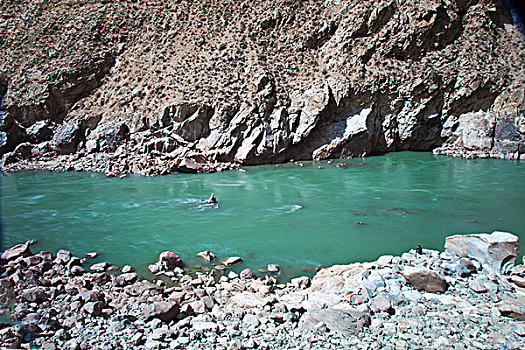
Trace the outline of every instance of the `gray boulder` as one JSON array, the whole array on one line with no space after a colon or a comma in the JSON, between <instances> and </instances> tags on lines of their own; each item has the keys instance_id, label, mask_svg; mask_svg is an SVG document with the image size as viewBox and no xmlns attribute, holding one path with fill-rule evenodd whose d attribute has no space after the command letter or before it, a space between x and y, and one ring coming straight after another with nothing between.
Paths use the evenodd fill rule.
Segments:
<instances>
[{"instance_id":1,"label":"gray boulder","mask_svg":"<svg viewBox=\"0 0 525 350\"><path fill-rule=\"evenodd\" d=\"M329 309L314 309L305 313L301 318L299 324L299 330L315 330L316 325L320 322L323 322L329 330L344 335L355 335L362 331L364 327L368 327L371 323L370 315L360 312L351 310Z\"/></svg>"},{"instance_id":2,"label":"gray boulder","mask_svg":"<svg viewBox=\"0 0 525 350\"><path fill-rule=\"evenodd\" d=\"M445 251L460 257L466 257L477 260L488 273L497 274L507 273L514 265L519 253L519 238L511 233L496 231L490 234L455 235L446 238Z\"/></svg>"},{"instance_id":3,"label":"gray boulder","mask_svg":"<svg viewBox=\"0 0 525 350\"><path fill-rule=\"evenodd\" d=\"M100 301L96 301L94 302L89 302L84 305L83 310L87 313L93 316L97 316L101 314L103 307L103 303Z\"/></svg>"},{"instance_id":4,"label":"gray boulder","mask_svg":"<svg viewBox=\"0 0 525 350\"><path fill-rule=\"evenodd\" d=\"M65 250L59 250L56 255L56 260L57 258L58 262L66 263L71 259L72 255L73 254L69 251Z\"/></svg>"},{"instance_id":5,"label":"gray boulder","mask_svg":"<svg viewBox=\"0 0 525 350\"><path fill-rule=\"evenodd\" d=\"M161 253L158 259L158 264L161 270L166 270L173 269L177 267L183 268L182 267L184 266L181 258L176 254L170 251L166 251Z\"/></svg>"},{"instance_id":6,"label":"gray boulder","mask_svg":"<svg viewBox=\"0 0 525 350\"><path fill-rule=\"evenodd\" d=\"M53 142L55 146L56 151L60 154L67 154L74 153L78 144L80 140L82 130L80 129L78 124L63 124L58 127L56 132L53 138Z\"/></svg>"},{"instance_id":7,"label":"gray boulder","mask_svg":"<svg viewBox=\"0 0 525 350\"><path fill-rule=\"evenodd\" d=\"M254 272L250 269L248 268L241 271L240 276L243 279L251 279L256 278L256 276Z\"/></svg>"},{"instance_id":8,"label":"gray boulder","mask_svg":"<svg viewBox=\"0 0 525 350\"><path fill-rule=\"evenodd\" d=\"M1 258L9 261L11 260L15 260L19 257L24 257L31 256L32 254L28 244L19 244L17 245L12 247L8 249L2 253Z\"/></svg>"},{"instance_id":9,"label":"gray boulder","mask_svg":"<svg viewBox=\"0 0 525 350\"><path fill-rule=\"evenodd\" d=\"M238 264L242 263L244 261L239 257L227 257L222 263L223 265L227 267L231 267Z\"/></svg>"},{"instance_id":10,"label":"gray boulder","mask_svg":"<svg viewBox=\"0 0 525 350\"><path fill-rule=\"evenodd\" d=\"M200 257L203 259L208 263L217 258L215 254L214 254L208 250L204 250L206 251L200 252L195 256Z\"/></svg>"},{"instance_id":11,"label":"gray boulder","mask_svg":"<svg viewBox=\"0 0 525 350\"><path fill-rule=\"evenodd\" d=\"M166 301L164 302L156 302L146 305L143 310L143 318L147 321L152 319L157 318L165 322L169 322L175 318L179 312L179 306L176 302L170 301Z\"/></svg>"},{"instance_id":12,"label":"gray boulder","mask_svg":"<svg viewBox=\"0 0 525 350\"><path fill-rule=\"evenodd\" d=\"M115 278L114 283L115 286L122 287L129 285L137 281L138 277L139 277L137 273L130 272L132 273L125 273L120 275Z\"/></svg>"},{"instance_id":13,"label":"gray boulder","mask_svg":"<svg viewBox=\"0 0 525 350\"><path fill-rule=\"evenodd\" d=\"M101 262L95 264L90 267L90 271L95 272L102 272L108 269L111 265L110 263L106 262Z\"/></svg>"}]
</instances>

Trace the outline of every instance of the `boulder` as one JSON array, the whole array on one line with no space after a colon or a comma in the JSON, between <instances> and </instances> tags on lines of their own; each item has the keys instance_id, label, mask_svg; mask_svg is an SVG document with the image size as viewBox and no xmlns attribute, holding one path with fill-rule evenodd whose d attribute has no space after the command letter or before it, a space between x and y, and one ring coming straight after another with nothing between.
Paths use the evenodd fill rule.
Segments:
<instances>
[{"instance_id":1,"label":"boulder","mask_svg":"<svg viewBox=\"0 0 525 350\"><path fill-rule=\"evenodd\" d=\"M2 259L9 260L7 261L15 260L19 257L27 257L33 255L30 249L28 244L27 243L25 244L19 244L10 248L6 250L2 253L1 258Z\"/></svg>"},{"instance_id":2,"label":"boulder","mask_svg":"<svg viewBox=\"0 0 525 350\"><path fill-rule=\"evenodd\" d=\"M56 255L56 259L63 263L67 263L71 258L72 257L72 253L70 251L64 250L59 250Z\"/></svg>"},{"instance_id":3,"label":"boulder","mask_svg":"<svg viewBox=\"0 0 525 350\"><path fill-rule=\"evenodd\" d=\"M129 265L126 265L122 267L121 272L124 273L130 273L134 271L133 267Z\"/></svg>"},{"instance_id":4,"label":"boulder","mask_svg":"<svg viewBox=\"0 0 525 350\"><path fill-rule=\"evenodd\" d=\"M208 263L216 259L218 257L208 250L204 250L206 251L200 252L195 256L200 257L203 259Z\"/></svg>"},{"instance_id":5,"label":"boulder","mask_svg":"<svg viewBox=\"0 0 525 350\"><path fill-rule=\"evenodd\" d=\"M196 315L202 314L206 312L206 307L205 303L201 300L197 300L190 303L191 308Z\"/></svg>"},{"instance_id":6,"label":"boulder","mask_svg":"<svg viewBox=\"0 0 525 350\"><path fill-rule=\"evenodd\" d=\"M189 158L183 158L178 164L177 170L180 172L185 173L197 173L199 169L199 165L191 159Z\"/></svg>"},{"instance_id":7,"label":"boulder","mask_svg":"<svg viewBox=\"0 0 525 350\"><path fill-rule=\"evenodd\" d=\"M184 266L182 261L180 257L176 254L170 251L166 251L161 253L158 259L158 264L160 269L162 270L166 270L173 269L177 267L183 268L182 267Z\"/></svg>"},{"instance_id":8,"label":"boulder","mask_svg":"<svg viewBox=\"0 0 525 350\"><path fill-rule=\"evenodd\" d=\"M477 260L488 273L497 274L507 273L514 264L519 254L519 238L511 233L495 231L491 234L454 235L446 238L445 251L453 254L459 257L465 257Z\"/></svg>"},{"instance_id":9,"label":"boulder","mask_svg":"<svg viewBox=\"0 0 525 350\"><path fill-rule=\"evenodd\" d=\"M34 288L30 289L27 289L22 292L21 297L22 300L28 302L40 303L45 301L49 299L49 295L47 294L43 288Z\"/></svg>"},{"instance_id":10,"label":"boulder","mask_svg":"<svg viewBox=\"0 0 525 350\"><path fill-rule=\"evenodd\" d=\"M268 299L254 293L248 292L242 292L233 295L230 300L230 306L234 307L243 308L263 308L269 301Z\"/></svg>"},{"instance_id":11,"label":"boulder","mask_svg":"<svg viewBox=\"0 0 525 350\"><path fill-rule=\"evenodd\" d=\"M445 292L448 288L448 283L437 273L424 268L409 268L407 267L402 273L403 276L409 284L411 284L415 289L419 290L423 290L430 293L441 292Z\"/></svg>"},{"instance_id":12,"label":"boulder","mask_svg":"<svg viewBox=\"0 0 525 350\"><path fill-rule=\"evenodd\" d=\"M82 131L77 124L69 124L65 123L65 124L58 126L52 141L58 154L70 154L75 152L78 144L79 144Z\"/></svg>"},{"instance_id":13,"label":"boulder","mask_svg":"<svg viewBox=\"0 0 525 350\"><path fill-rule=\"evenodd\" d=\"M81 275L85 273L85 269L80 266L75 266L77 265L73 266L72 266L70 270L71 275L76 276L77 276Z\"/></svg>"},{"instance_id":14,"label":"boulder","mask_svg":"<svg viewBox=\"0 0 525 350\"><path fill-rule=\"evenodd\" d=\"M227 257L222 263L223 265L227 267L231 267L237 264L239 264L243 262L243 260L239 257Z\"/></svg>"},{"instance_id":15,"label":"boulder","mask_svg":"<svg viewBox=\"0 0 525 350\"><path fill-rule=\"evenodd\" d=\"M159 272L160 270L159 266L157 265L159 264L150 264L149 266L148 264L148 269L151 273L155 274Z\"/></svg>"},{"instance_id":16,"label":"boulder","mask_svg":"<svg viewBox=\"0 0 525 350\"><path fill-rule=\"evenodd\" d=\"M102 307L104 306L105 302L105 297L103 293L99 291L93 291L85 289L82 290L81 289L77 295L78 298L84 302L96 302L100 301L102 303Z\"/></svg>"},{"instance_id":17,"label":"boulder","mask_svg":"<svg viewBox=\"0 0 525 350\"><path fill-rule=\"evenodd\" d=\"M512 282L519 287L524 288L525 288L525 278L517 276L512 276L511 279Z\"/></svg>"},{"instance_id":18,"label":"boulder","mask_svg":"<svg viewBox=\"0 0 525 350\"><path fill-rule=\"evenodd\" d=\"M502 302L497 304L496 303L496 307L502 316L510 317L510 318L521 321L525 321L525 306L521 305L518 305L514 303L506 302Z\"/></svg>"},{"instance_id":19,"label":"boulder","mask_svg":"<svg viewBox=\"0 0 525 350\"><path fill-rule=\"evenodd\" d=\"M47 261L53 260L53 256L51 252L47 251L41 251L41 252L37 254L45 260L49 260Z\"/></svg>"},{"instance_id":20,"label":"boulder","mask_svg":"<svg viewBox=\"0 0 525 350\"><path fill-rule=\"evenodd\" d=\"M375 311L375 310L388 313L392 315L394 310L393 310L391 302L389 298L385 296L381 295L372 299L370 307L371 307L371 309Z\"/></svg>"},{"instance_id":21,"label":"boulder","mask_svg":"<svg viewBox=\"0 0 525 350\"><path fill-rule=\"evenodd\" d=\"M108 269L111 265L110 263L106 262L100 262L102 263L97 263L93 265L90 267L90 271L95 272L102 272Z\"/></svg>"},{"instance_id":22,"label":"boulder","mask_svg":"<svg viewBox=\"0 0 525 350\"><path fill-rule=\"evenodd\" d=\"M308 288L311 284L311 280L310 278L306 276L302 276L302 277L295 278L290 281L290 282L294 287L302 289Z\"/></svg>"},{"instance_id":23,"label":"boulder","mask_svg":"<svg viewBox=\"0 0 525 350\"><path fill-rule=\"evenodd\" d=\"M118 287L123 287L131 284L138 280L137 279L139 277L137 273L130 272L132 273L125 273L120 275L116 277L114 281L114 285Z\"/></svg>"},{"instance_id":24,"label":"boulder","mask_svg":"<svg viewBox=\"0 0 525 350\"><path fill-rule=\"evenodd\" d=\"M309 311L308 311L301 317L298 328L303 331L306 330L314 330L316 326L319 322L323 322L329 330L346 336L351 335L357 335L364 327L368 327L371 323L371 318L368 314L352 310L330 309L314 309Z\"/></svg>"},{"instance_id":25,"label":"boulder","mask_svg":"<svg viewBox=\"0 0 525 350\"><path fill-rule=\"evenodd\" d=\"M204 332L207 331L216 332L218 329L219 328L217 324L213 322L203 321L197 321L192 324L192 328L196 331Z\"/></svg>"},{"instance_id":26,"label":"boulder","mask_svg":"<svg viewBox=\"0 0 525 350\"><path fill-rule=\"evenodd\" d=\"M87 313L93 316L97 316L101 314L103 307L103 303L99 301L95 301L97 302L89 302L84 305L83 310Z\"/></svg>"},{"instance_id":27,"label":"boulder","mask_svg":"<svg viewBox=\"0 0 525 350\"><path fill-rule=\"evenodd\" d=\"M381 268L388 266L390 264L391 264L393 257L394 259L393 255L385 255L380 257L379 257L376 262L378 267Z\"/></svg>"},{"instance_id":28,"label":"boulder","mask_svg":"<svg viewBox=\"0 0 525 350\"><path fill-rule=\"evenodd\" d=\"M176 302L172 301L164 301L160 302L156 302L146 305L143 310L143 318L148 321L154 318L157 318L165 322L170 322L168 321L174 320L179 312L179 306Z\"/></svg>"},{"instance_id":29,"label":"boulder","mask_svg":"<svg viewBox=\"0 0 525 350\"><path fill-rule=\"evenodd\" d=\"M240 276L243 279L251 279L256 278L256 276L254 272L250 269L248 268L241 271Z\"/></svg>"}]
</instances>

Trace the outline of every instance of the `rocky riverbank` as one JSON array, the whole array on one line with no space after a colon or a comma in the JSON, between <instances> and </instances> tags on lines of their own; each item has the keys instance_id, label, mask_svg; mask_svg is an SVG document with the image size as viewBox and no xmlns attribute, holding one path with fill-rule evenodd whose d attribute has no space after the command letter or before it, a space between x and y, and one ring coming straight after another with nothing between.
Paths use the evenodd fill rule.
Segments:
<instances>
[{"instance_id":1,"label":"rocky riverbank","mask_svg":"<svg viewBox=\"0 0 525 350\"><path fill-rule=\"evenodd\" d=\"M153 175L181 171L201 172L228 169L238 164L251 165L302 160L357 157L407 150L428 151L454 156L525 159L525 40L518 16L507 0L411 0L291 1L287 0L218 2L202 1L98 1L33 0L0 2L0 36L3 40L5 58L0 61L0 171L31 169L97 171L111 175L134 173Z\"/></svg>"},{"instance_id":2,"label":"rocky riverbank","mask_svg":"<svg viewBox=\"0 0 525 350\"><path fill-rule=\"evenodd\" d=\"M4 348L81 349L97 348L102 349L127 348L154 349L170 348L191 349L333 349L349 348L376 349L452 348L457 349L522 349L525 345L525 265L514 265L518 252L518 238L508 233L495 232L491 235L486 234L448 237L444 252L423 249L420 253L414 250L398 256L382 256L375 262L333 266L319 271L313 279L301 277L282 284L270 273L259 279L247 268L239 275L227 269L234 264L243 263L241 258L225 259L209 273L184 274L180 258L174 252L164 252L150 268L157 276L151 281L142 279L128 266L119 269L108 263L96 263L88 269L82 266L94 255L82 259L75 257L68 251L32 253L28 244L21 244L5 251L2 255L1 275L2 311L10 315L11 323L0 323L0 346ZM207 260L214 260L213 254L206 252L200 255ZM269 266L276 273L279 267Z\"/></svg>"}]
</instances>

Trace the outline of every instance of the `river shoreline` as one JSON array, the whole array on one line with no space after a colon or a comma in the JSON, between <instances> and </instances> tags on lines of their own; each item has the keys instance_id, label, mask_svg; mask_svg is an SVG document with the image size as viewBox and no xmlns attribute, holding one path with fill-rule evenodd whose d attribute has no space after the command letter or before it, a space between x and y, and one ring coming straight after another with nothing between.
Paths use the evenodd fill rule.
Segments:
<instances>
[{"instance_id":1,"label":"river shoreline","mask_svg":"<svg viewBox=\"0 0 525 350\"><path fill-rule=\"evenodd\" d=\"M2 303L14 302L10 313L13 324L1 323L0 331L3 347L56 349L60 348L85 349L95 346L102 349L125 348L157 349L168 348L200 349L365 348L492 348L520 349L525 342L525 265L513 265L517 256L518 238L510 234L496 233L490 235L450 236L444 252L429 250L407 252L399 256L383 256L373 262L338 265L320 270L313 279L298 277L285 284L270 276L258 278L247 268L240 275L227 269L219 276L202 273L186 275L175 253L163 253L152 267L161 278L154 282L143 280L129 267L111 273L111 264L101 263L87 271L82 266L87 260L74 257L69 251L31 253L29 245L23 244L7 250L2 256ZM493 247L484 251L461 251L474 242L477 247ZM466 257L465 252L474 256Z\"/></svg>"}]
</instances>

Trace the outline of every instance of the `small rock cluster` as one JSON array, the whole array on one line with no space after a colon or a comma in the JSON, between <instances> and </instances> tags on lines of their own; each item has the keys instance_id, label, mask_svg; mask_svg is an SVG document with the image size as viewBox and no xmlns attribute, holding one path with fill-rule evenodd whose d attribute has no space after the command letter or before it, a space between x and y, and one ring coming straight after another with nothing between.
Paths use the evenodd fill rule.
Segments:
<instances>
[{"instance_id":1,"label":"small rock cluster","mask_svg":"<svg viewBox=\"0 0 525 350\"><path fill-rule=\"evenodd\" d=\"M258 279L248 268L240 274L225 269L215 269L209 273L184 274L179 256L172 252L164 252L150 268L157 270L152 281L144 280L127 265L119 271L110 263L99 263L91 266L88 272L83 266L88 260L75 257L68 251L32 253L28 243L10 248L2 254L0 272L2 312L9 314L13 323L0 323L0 348L82 349L104 349L127 348L150 349L339 349L343 348L374 349L452 348L457 349L523 349L525 341L525 265L513 265L517 255L517 237L510 234L495 233L491 235L454 236L447 239L447 249L443 252L424 249L419 255L414 249L399 256L383 256L374 262L335 266L320 270L313 279L300 277L283 284L270 274ZM462 256L461 247L471 247L475 241L476 252L469 250L474 256ZM236 258L229 261L239 263L242 259ZM501 269L493 270L500 262ZM206 257L212 252L203 252Z\"/></svg>"}]
</instances>

